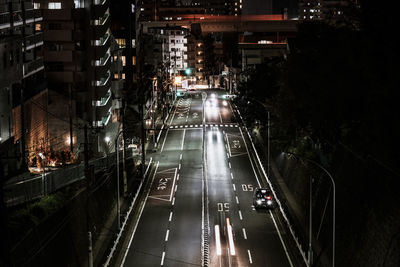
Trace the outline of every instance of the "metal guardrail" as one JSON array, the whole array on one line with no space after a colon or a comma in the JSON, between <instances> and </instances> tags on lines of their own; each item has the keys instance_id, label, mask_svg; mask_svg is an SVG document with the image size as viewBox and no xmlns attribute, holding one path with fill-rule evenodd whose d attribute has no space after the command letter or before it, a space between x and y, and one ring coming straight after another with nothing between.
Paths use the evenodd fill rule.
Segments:
<instances>
[{"instance_id":1,"label":"metal guardrail","mask_svg":"<svg viewBox=\"0 0 400 267\"><path fill-rule=\"evenodd\" d=\"M52 171L38 175L33 176L19 176L14 183L7 183L3 186L4 200L7 207L11 207L20 204L34 200L52 193L62 188L85 178L84 169L84 165L82 162L81 164ZM93 166L95 170L101 170L110 166L116 164L115 151L107 156L89 161L89 165ZM132 155L131 149L127 149L127 154ZM126 158L131 158L131 156Z\"/></svg>"},{"instance_id":2,"label":"metal guardrail","mask_svg":"<svg viewBox=\"0 0 400 267\"><path fill-rule=\"evenodd\" d=\"M269 186L274 195L276 201L279 207L279 209L291 234L292 237L295 242L300 254L301 254L303 260L307 267L309 266L309 264L307 258L306 253L303 249L296 234L296 233L293 228L278 197L277 198L276 192L273 187L273 186L266 173L263 165L256 149L253 142L250 134L247 128L244 123L244 128L246 131L250 141L252 145L253 150L256 156L258 163L261 168L263 175ZM245 121L243 119L238 108L236 106L236 109L242 121L243 122Z\"/></svg>"},{"instance_id":3,"label":"metal guardrail","mask_svg":"<svg viewBox=\"0 0 400 267\"><path fill-rule=\"evenodd\" d=\"M105 267L109 266L112 259L119 243L120 239L121 238L126 226L131 213L138 197L141 189L143 185L143 182L147 179L142 179L133 199L124 218L124 220L115 240L109 254L108 255L104 264L103 263L103 267ZM150 159L143 177L147 177L150 167L152 163L152 156Z\"/></svg>"}]
</instances>

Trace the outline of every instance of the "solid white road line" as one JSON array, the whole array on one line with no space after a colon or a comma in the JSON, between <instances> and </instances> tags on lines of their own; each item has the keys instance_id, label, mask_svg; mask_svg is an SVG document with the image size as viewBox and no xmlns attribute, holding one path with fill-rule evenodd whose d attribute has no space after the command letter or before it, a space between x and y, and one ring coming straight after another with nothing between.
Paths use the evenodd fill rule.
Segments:
<instances>
[{"instance_id":1,"label":"solid white road line","mask_svg":"<svg viewBox=\"0 0 400 267\"><path fill-rule=\"evenodd\" d=\"M165 135L163 143L161 149L160 153L164 152L163 151L164 146L166 141L169 130L168 128L166 134L167 135Z\"/></svg>"},{"instance_id":2,"label":"solid white road line","mask_svg":"<svg viewBox=\"0 0 400 267\"><path fill-rule=\"evenodd\" d=\"M214 228L215 234L216 245L217 255L221 255L222 254L221 247L220 234L219 225L215 225L215 230Z\"/></svg>"},{"instance_id":3,"label":"solid white road line","mask_svg":"<svg viewBox=\"0 0 400 267\"><path fill-rule=\"evenodd\" d=\"M293 267L293 265L289 255L286 247L283 240L280 232L273 215L270 209L269 212L272 219L276 229L277 229L278 235L279 237L285 252L288 260L291 267Z\"/></svg>"}]
</instances>

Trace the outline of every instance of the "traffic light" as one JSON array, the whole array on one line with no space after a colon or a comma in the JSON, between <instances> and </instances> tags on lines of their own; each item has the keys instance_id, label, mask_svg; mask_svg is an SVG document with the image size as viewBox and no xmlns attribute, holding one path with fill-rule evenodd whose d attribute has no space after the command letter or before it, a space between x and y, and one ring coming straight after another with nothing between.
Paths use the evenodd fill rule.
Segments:
<instances>
[{"instance_id":1,"label":"traffic light","mask_svg":"<svg viewBox=\"0 0 400 267\"><path fill-rule=\"evenodd\" d=\"M190 76L192 73L192 72L191 68L186 68L185 71L184 70L186 76Z\"/></svg>"}]
</instances>

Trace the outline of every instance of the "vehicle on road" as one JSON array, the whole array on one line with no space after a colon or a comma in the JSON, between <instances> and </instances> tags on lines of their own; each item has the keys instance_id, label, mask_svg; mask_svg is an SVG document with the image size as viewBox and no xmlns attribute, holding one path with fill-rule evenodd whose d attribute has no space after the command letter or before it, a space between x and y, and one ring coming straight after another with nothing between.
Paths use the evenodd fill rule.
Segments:
<instances>
[{"instance_id":1,"label":"vehicle on road","mask_svg":"<svg viewBox=\"0 0 400 267\"><path fill-rule=\"evenodd\" d=\"M253 200L253 204L255 209L264 208L269 209L273 209L275 205L275 203L272 192L270 189L266 188L256 188L254 192Z\"/></svg>"}]
</instances>

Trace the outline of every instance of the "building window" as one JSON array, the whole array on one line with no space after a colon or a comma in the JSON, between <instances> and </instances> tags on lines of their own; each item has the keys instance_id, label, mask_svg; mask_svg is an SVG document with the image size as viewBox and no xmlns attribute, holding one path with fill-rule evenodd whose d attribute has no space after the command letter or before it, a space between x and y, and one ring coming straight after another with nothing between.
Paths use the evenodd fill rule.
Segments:
<instances>
[{"instance_id":1,"label":"building window","mask_svg":"<svg viewBox=\"0 0 400 267\"><path fill-rule=\"evenodd\" d=\"M134 55L132 58L132 65L136 65L136 58Z\"/></svg>"},{"instance_id":2,"label":"building window","mask_svg":"<svg viewBox=\"0 0 400 267\"><path fill-rule=\"evenodd\" d=\"M40 23L36 23L35 26L35 31L41 31L41 24Z\"/></svg>"},{"instance_id":3,"label":"building window","mask_svg":"<svg viewBox=\"0 0 400 267\"><path fill-rule=\"evenodd\" d=\"M34 5L34 9L40 9L40 3L33 3Z\"/></svg>"},{"instance_id":4,"label":"building window","mask_svg":"<svg viewBox=\"0 0 400 267\"><path fill-rule=\"evenodd\" d=\"M124 39L115 39L117 43L119 46L119 48L125 48L126 46L126 40Z\"/></svg>"},{"instance_id":5,"label":"building window","mask_svg":"<svg viewBox=\"0 0 400 267\"><path fill-rule=\"evenodd\" d=\"M76 8L83 8L84 7L83 4L82 5L80 0L74 0L75 9Z\"/></svg>"},{"instance_id":6,"label":"building window","mask_svg":"<svg viewBox=\"0 0 400 267\"><path fill-rule=\"evenodd\" d=\"M48 5L48 9L61 9L61 2L49 2Z\"/></svg>"},{"instance_id":7,"label":"building window","mask_svg":"<svg viewBox=\"0 0 400 267\"><path fill-rule=\"evenodd\" d=\"M121 65L126 66L126 57L124 56L121 57L122 63L123 64Z\"/></svg>"}]
</instances>

